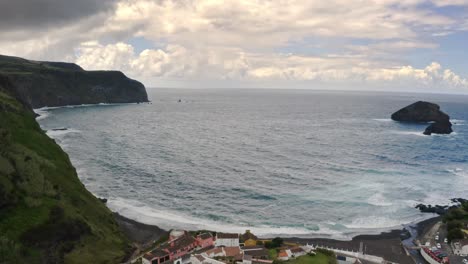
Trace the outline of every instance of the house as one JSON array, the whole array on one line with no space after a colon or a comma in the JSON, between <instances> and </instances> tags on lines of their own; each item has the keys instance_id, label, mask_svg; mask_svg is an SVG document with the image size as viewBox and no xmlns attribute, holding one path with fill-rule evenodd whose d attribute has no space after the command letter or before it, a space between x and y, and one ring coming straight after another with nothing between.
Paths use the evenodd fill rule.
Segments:
<instances>
[{"instance_id":1,"label":"house","mask_svg":"<svg viewBox=\"0 0 468 264\"><path fill-rule=\"evenodd\" d=\"M452 242L452 249L455 255L464 256L468 256L468 239L465 239L461 240L457 240Z\"/></svg>"},{"instance_id":2,"label":"house","mask_svg":"<svg viewBox=\"0 0 468 264\"><path fill-rule=\"evenodd\" d=\"M211 233L207 232L205 233L199 234L196 238L198 246L199 247L202 249L207 248L214 246L214 238Z\"/></svg>"},{"instance_id":3,"label":"house","mask_svg":"<svg viewBox=\"0 0 468 264\"><path fill-rule=\"evenodd\" d=\"M225 256L228 257L234 257L238 256L243 254L242 253L240 247L224 247Z\"/></svg>"},{"instance_id":4,"label":"house","mask_svg":"<svg viewBox=\"0 0 468 264\"><path fill-rule=\"evenodd\" d=\"M160 264L162 263L170 260L170 256L169 252L166 251L161 249L157 249L145 254L142 258L142 263L145 264Z\"/></svg>"},{"instance_id":5,"label":"house","mask_svg":"<svg viewBox=\"0 0 468 264\"><path fill-rule=\"evenodd\" d=\"M215 248L208 250L201 254L203 255L211 258L216 257L224 257L225 255L224 248L222 247L215 247Z\"/></svg>"},{"instance_id":6,"label":"house","mask_svg":"<svg viewBox=\"0 0 468 264\"><path fill-rule=\"evenodd\" d=\"M248 255L252 256L253 259L268 259L269 257L269 253L267 249L261 246L252 246L250 247L243 247L242 250L244 254L244 255Z\"/></svg>"},{"instance_id":7,"label":"house","mask_svg":"<svg viewBox=\"0 0 468 264\"><path fill-rule=\"evenodd\" d=\"M195 264L226 264L224 263L216 260L199 254L195 254L190 257L190 263Z\"/></svg>"},{"instance_id":8,"label":"house","mask_svg":"<svg viewBox=\"0 0 468 264\"><path fill-rule=\"evenodd\" d=\"M227 247L239 247L239 234L227 233L217 233L216 235L215 246L218 247L224 246Z\"/></svg>"},{"instance_id":9,"label":"house","mask_svg":"<svg viewBox=\"0 0 468 264\"><path fill-rule=\"evenodd\" d=\"M244 245L245 246L255 246L257 245L258 237L256 237L252 232L251 234L250 230L246 230L246 232L245 233L241 235L240 239Z\"/></svg>"},{"instance_id":10,"label":"house","mask_svg":"<svg viewBox=\"0 0 468 264\"><path fill-rule=\"evenodd\" d=\"M293 247L295 248L291 248L290 251L292 255L292 257L296 257L295 258L306 255L307 254L306 251L305 251L300 247Z\"/></svg>"},{"instance_id":11,"label":"house","mask_svg":"<svg viewBox=\"0 0 468 264\"><path fill-rule=\"evenodd\" d=\"M223 247L224 250L226 258L231 259L237 262L241 262L243 261L243 257L244 255L241 250L240 247Z\"/></svg>"},{"instance_id":12,"label":"house","mask_svg":"<svg viewBox=\"0 0 468 264\"><path fill-rule=\"evenodd\" d=\"M187 254L197 248L197 240L188 233L186 231L184 234L178 237L173 240L167 242L167 244L163 245L161 248L166 251L170 254L170 260L173 260Z\"/></svg>"},{"instance_id":13,"label":"house","mask_svg":"<svg viewBox=\"0 0 468 264\"><path fill-rule=\"evenodd\" d=\"M285 251L287 250L280 250L278 253L277 258L278 260L285 261L289 260L289 256L288 252Z\"/></svg>"}]
</instances>

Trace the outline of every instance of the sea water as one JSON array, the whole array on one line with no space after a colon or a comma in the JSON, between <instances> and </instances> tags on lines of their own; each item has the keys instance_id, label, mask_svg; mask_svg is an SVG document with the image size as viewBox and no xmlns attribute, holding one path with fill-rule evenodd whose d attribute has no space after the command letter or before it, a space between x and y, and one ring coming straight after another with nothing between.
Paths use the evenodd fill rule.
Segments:
<instances>
[{"instance_id":1,"label":"sea water","mask_svg":"<svg viewBox=\"0 0 468 264\"><path fill-rule=\"evenodd\" d=\"M240 232L248 228L260 236L284 235L308 237L325 236L335 238L349 238L354 235L376 233L430 217L413 208L418 203L447 203L451 197L468 197L468 97L455 95L355 92L333 92L302 90L228 89L148 89L152 104L104 105L43 109L39 122L69 155L83 184L96 196L107 198L110 209L135 220L169 229L206 229L229 232ZM422 134L427 124L409 124L390 121L392 112L418 100L426 100L437 103L451 116L455 134L426 136ZM62 126L69 129L56 131L51 130Z\"/></svg>"}]
</instances>

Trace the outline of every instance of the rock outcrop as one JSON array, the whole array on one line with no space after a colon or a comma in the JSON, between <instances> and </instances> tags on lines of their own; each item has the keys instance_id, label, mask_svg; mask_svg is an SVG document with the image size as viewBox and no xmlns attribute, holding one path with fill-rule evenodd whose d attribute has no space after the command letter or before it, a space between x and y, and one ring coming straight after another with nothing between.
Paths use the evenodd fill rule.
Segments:
<instances>
[{"instance_id":1,"label":"rock outcrop","mask_svg":"<svg viewBox=\"0 0 468 264\"><path fill-rule=\"evenodd\" d=\"M434 122L428 126L424 132L425 135L431 135L432 133L441 134L449 134L453 132L451 123L449 115L448 115L440 110L440 106L436 104L422 101L417 102L403 108L392 114L391 118L396 121L405 122L410 122L423 123Z\"/></svg>"},{"instance_id":2,"label":"rock outcrop","mask_svg":"<svg viewBox=\"0 0 468 264\"><path fill-rule=\"evenodd\" d=\"M87 104L110 103L130 103L147 102L148 98L144 85L137 81L126 77L122 72L116 71L86 71L74 63L32 61L16 57L4 56L0 55L0 74L7 76L12 83L16 86L18 95L33 108Z\"/></svg>"}]
</instances>

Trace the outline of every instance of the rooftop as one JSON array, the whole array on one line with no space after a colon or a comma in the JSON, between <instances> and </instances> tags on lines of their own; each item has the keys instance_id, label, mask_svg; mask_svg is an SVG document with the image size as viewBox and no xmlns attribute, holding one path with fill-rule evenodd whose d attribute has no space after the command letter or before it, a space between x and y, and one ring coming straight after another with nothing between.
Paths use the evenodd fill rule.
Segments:
<instances>
[{"instance_id":1,"label":"rooftop","mask_svg":"<svg viewBox=\"0 0 468 264\"><path fill-rule=\"evenodd\" d=\"M234 257L240 254L241 254L241 252L240 247L224 247L224 249L226 256L230 257Z\"/></svg>"},{"instance_id":2,"label":"rooftop","mask_svg":"<svg viewBox=\"0 0 468 264\"><path fill-rule=\"evenodd\" d=\"M208 239L213 237L211 233L207 232L208 233L203 233L197 236L200 238L203 239L203 240Z\"/></svg>"},{"instance_id":3,"label":"rooftop","mask_svg":"<svg viewBox=\"0 0 468 264\"><path fill-rule=\"evenodd\" d=\"M237 239L239 238L239 234L229 233L217 233L216 237L219 239Z\"/></svg>"},{"instance_id":4,"label":"rooftop","mask_svg":"<svg viewBox=\"0 0 468 264\"><path fill-rule=\"evenodd\" d=\"M291 248L290 250L292 253L296 253L305 252L302 248L298 247L293 247L295 248Z\"/></svg>"},{"instance_id":5,"label":"rooftop","mask_svg":"<svg viewBox=\"0 0 468 264\"><path fill-rule=\"evenodd\" d=\"M170 251L174 251L180 249L182 249L191 245L195 243L197 241L192 236L188 234L185 234L169 242L163 247L166 248Z\"/></svg>"}]
</instances>

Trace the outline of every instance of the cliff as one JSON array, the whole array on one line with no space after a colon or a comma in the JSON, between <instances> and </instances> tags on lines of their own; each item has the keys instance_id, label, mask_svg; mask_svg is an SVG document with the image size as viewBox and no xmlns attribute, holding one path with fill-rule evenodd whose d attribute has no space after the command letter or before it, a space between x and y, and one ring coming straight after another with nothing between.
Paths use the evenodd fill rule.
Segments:
<instances>
[{"instance_id":1,"label":"cliff","mask_svg":"<svg viewBox=\"0 0 468 264\"><path fill-rule=\"evenodd\" d=\"M13 84L17 87L19 96L33 108L86 104L109 103L124 103L147 102L148 98L145 88L140 82L127 78L122 72L116 71L85 71L79 66L73 63L33 61L20 58L0 55L0 73L8 77Z\"/></svg>"},{"instance_id":2,"label":"cliff","mask_svg":"<svg viewBox=\"0 0 468 264\"><path fill-rule=\"evenodd\" d=\"M414 122L421 123L434 122L425 129L424 134L427 135L431 135L432 133L441 134L449 134L453 132L451 123L449 115L448 115L440 110L440 106L436 104L422 101L418 101L399 110L391 115L392 120L404 122Z\"/></svg>"},{"instance_id":3,"label":"cliff","mask_svg":"<svg viewBox=\"0 0 468 264\"><path fill-rule=\"evenodd\" d=\"M49 105L45 96L38 100L18 87L6 76L0 74L0 263L120 263L130 251L129 244L116 223L109 209L95 197L87 191L78 178L75 170L65 152L41 130L30 107L30 103L35 107ZM55 79L50 72L60 72L60 70L45 70L44 78ZM31 75L27 78L33 81L36 77ZM54 101L58 97L50 95ZM65 75L72 74L63 70ZM31 83L31 87L38 87ZM47 91L52 90L44 86Z\"/></svg>"}]
</instances>

